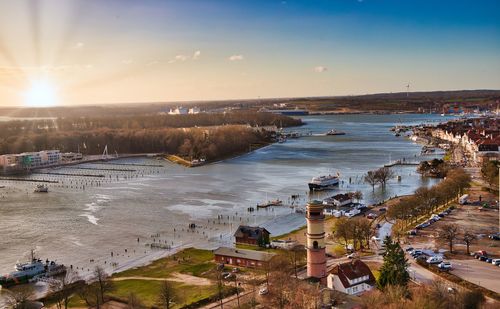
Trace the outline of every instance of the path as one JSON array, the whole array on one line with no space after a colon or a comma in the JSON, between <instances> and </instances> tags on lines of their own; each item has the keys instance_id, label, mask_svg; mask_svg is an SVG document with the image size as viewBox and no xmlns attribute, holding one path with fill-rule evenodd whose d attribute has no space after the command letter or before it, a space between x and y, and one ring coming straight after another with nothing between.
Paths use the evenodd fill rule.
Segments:
<instances>
[{"instance_id":1,"label":"path","mask_svg":"<svg viewBox=\"0 0 500 309\"><path fill-rule=\"evenodd\" d=\"M164 278L160 278L148 277L139 276L121 277L113 278L113 281L135 280L156 281L168 281L179 282L183 283L187 285L198 286L208 286L212 284L210 280L206 278L198 277L185 274L178 273L174 273L170 275L173 277Z\"/></svg>"}]
</instances>

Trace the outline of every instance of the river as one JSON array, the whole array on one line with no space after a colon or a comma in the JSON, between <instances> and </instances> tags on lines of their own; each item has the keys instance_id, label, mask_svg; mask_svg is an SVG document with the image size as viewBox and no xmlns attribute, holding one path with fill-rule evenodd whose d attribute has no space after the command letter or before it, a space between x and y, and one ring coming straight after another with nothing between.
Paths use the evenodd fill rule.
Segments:
<instances>
[{"instance_id":1,"label":"river","mask_svg":"<svg viewBox=\"0 0 500 309\"><path fill-rule=\"evenodd\" d=\"M338 172L343 182L339 189L328 193L362 190L366 204L375 203L391 196L409 194L421 185L432 185L436 180L421 177L415 171L415 166L394 167L396 174L402 177L401 181L391 180L385 190L370 187L362 182L363 174L395 159L420 160L420 146L403 137L396 137L389 129L396 124L414 124L447 120L437 115L336 115L303 117L306 126L288 129L321 134L333 128L346 132L344 136L311 136L272 145L240 157L196 168L188 168L162 161L144 158L124 159L108 164L85 164L45 171L70 174L103 174L104 178L94 177L35 174L28 178L63 181L58 184L49 184L50 192L46 194L33 193L34 183L5 181L0 180L0 211L0 225L3 233L0 239L0 273L9 273L16 262L26 259L31 248L36 248L38 257L54 259L85 273L98 264L110 271L118 271L169 254L169 250L151 250L145 245L154 241L177 248L192 246L209 249L232 244L231 235L239 224L264 225L275 235L293 230L305 223L304 217L288 207L277 207L248 213L247 208L267 200L278 198L288 202L292 194L299 194L301 206L310 198L322 198L319 194L308 195L307 182L314 176ZM115 163L128 164L161 165L156 166L117 165ZM200 226L193 230L188 229L190 222Z\"/></svg>"}]
</instances>

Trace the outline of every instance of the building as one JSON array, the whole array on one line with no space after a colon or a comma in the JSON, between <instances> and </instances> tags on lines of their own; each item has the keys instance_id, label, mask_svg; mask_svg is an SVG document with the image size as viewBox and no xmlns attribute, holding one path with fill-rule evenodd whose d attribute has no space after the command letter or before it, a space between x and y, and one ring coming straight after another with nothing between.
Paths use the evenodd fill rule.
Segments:
<instances>
[{"instance_id":1,"label":"building","mask_svg":"<svg viewBox=\"0 0 500 309\"><path fill-rule=\"evenodd\" d=\"M246 244L260 246L264 246L269 244L269 237L270 233L265 228L257 227L246 226L240 225L236 231L234 235L236 243L242 244Z\"/></svg>"},{"instance_id":2,"label":"building","mask_svg":"<svg viewBox=\"0 0 500 309\"><path fill-rule=\"evenodd\" d=\"M339 207L346 206L352 204L352 194L348 193L342 193L334 196L329 199L333 205Z\"/></svg>"},{"instance_id":3,"label":"building","mask_svg":"<svg viewBox=\"0 0 500 309\"><path fill-rule=\"evenodd\" d=\"M319 201L312 201L308 203L306 210L307 232L306 234L307 240L306 248L307 252L307 276L318 280L326 284L326 260L325 239L324 222L325 216L323 212L324 205Z\"/></svg>"},{"instance_id":4,"label":"building","mask_svg":"<svg viewBox=\"0 0 500 309\"><path fill-rule=\"evenodd\" d=\"M189 111L188 108L184 107L178 107L174 109L170 109L169 114L172 115L184 115L188 114Z\"/></svg>"},{"instance_id":5,"label":"building","mask_svg":"<svg viewBox=\"0 0 500 309\"><path fill-rule=\"evenodd\" d=\"M233 248L225 247L220 247L213 251L217 263L227 264L236 266L247 267L262 267L272 259L276 254L266 252L251 250Z\"/></svg>"},{"instance_id":6,"label":"building","mask_svg":"<svg viewBox=\"0 0 500 309\"><path fill-rule=\"evenodd\" d=\"M61 154L59 150L43 150L45 151L33 152L29 152L18 154L8 154L0 155L0 170L5 174L10 174L17 173L35 168L41 168L53 166L57 165L61 163Z\"/></svg>"},{"instance_id":7,"label":"building","mask_svg":"<svg viewBox=\"0 0 500 309\"><path fill-rule=\"evenodd\" d=\"M200 108L196 107L192 107L194 108L190 108L188 112L190 114L199 114L201 112Z\"/></svg>"},{"instance_id":8,"label":"building","mask_svg":"<svg viewBox=\"0 0 500 309\"><path fill-rule=\"evenodd\" d=\"M327 287L350 295L355 295L372 289L375 282L375 279L369 267L365 263L357 259L352 261L340 264L335 267L327 277Z\"/></svg>"}]
</instances>

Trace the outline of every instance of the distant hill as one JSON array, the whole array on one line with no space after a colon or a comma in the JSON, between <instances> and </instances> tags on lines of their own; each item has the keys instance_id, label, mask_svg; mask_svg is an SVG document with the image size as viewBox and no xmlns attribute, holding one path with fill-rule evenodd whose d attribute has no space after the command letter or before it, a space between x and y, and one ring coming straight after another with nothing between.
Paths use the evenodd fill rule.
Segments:
<instances>
[{"instance_id":1,"label":"distant hill","mask_svg":"<svg viewBox=\"0 0 500 309\"><path fill-rule=\"evenodd\" d=\"M432 110L438 112L454 106L471 107L477 106L491 108L496 108L497 101L500 100L500 90L458 90L452 91L411 92L407 96L407 92L373 94L348 96L312 97L290 98L272 98L244 100L199 101L185 102L126 103L122 104L67 106L43 108L0 107L0 116L23 117L107 117L151 114L168 111L168 109L178 106L198 106L205 110L216 110L230 107L245 110L255 110L278 103L285 103L290 107L295 107L307 109L311 111L325 112L329 111L336 112L415 112Z\"/></svg>"}]
</instances>

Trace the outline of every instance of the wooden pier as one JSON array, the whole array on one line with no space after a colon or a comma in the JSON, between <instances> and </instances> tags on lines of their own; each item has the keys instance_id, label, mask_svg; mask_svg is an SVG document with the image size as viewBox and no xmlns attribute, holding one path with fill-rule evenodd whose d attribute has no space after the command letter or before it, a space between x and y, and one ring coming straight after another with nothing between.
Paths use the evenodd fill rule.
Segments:
<instances>
[{"instance_id":1,"label":"wooden pier","mask_svg":"<svg viewBox=\"0 0 500 309\"><path fill-rule=\"evenodd\" d=\"M417 166L421 163L419 162L406 161L396 160L398 161L391 162L387 164L384 164L384 167L404 166Z\"/></svg>"}]
</instances>

